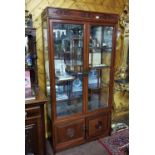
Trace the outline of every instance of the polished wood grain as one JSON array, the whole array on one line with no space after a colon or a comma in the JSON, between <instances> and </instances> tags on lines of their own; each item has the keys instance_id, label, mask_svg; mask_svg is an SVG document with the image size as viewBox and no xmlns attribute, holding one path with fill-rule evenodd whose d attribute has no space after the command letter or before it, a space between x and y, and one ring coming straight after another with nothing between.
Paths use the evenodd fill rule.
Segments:
<instances>
[{"instance_id":1,"label":"polished wood grain","mask_svg":"<svg viewBox=\"0 0 155 155\"><path fill-rule=\"evenodd\" d=\"M64 124L62 124L56 125L55 129L56 141L57 144L68 143L76 143L76 141L81 140L85 141L84 140L85 132L85 126L84 119L80 119L82 120L77 120L73 122L68 122Z\"/></svg>"},{"instance_id":2,"label":"polished wood grain","mask_svg":"<svg viewBox=\"0 0 155 155\"><path fill-rule=\"evenodd\" d=\"M53 148L55 152L77 145L102 137L106 136L110 134L111 115L112 107L113 95L114 65L115 61L116 39L116 35L117 25L119 17L117 14L113 14L94 12L83 11L67 9L64 9L48 7L43 11L42 16L42 21L47 22L48 32L48 47L50 78L50 85L51 91L50 95L51 99L51 116L50 120L51 134L51 140ZM60 117L57 117L56 112L56 106L55 75L54 52L54 47L53 24L54 22L59 23L82 24L84 27L84 40L83 67L83 71L88 72L89 70L89 45L90 33L91 25L100 26L112 26L114 30L113 32L112 41L113 46L112 51L112 56L111 60L112 62L110 68L110 77L109 90L108 107L102 108L96 110L90 111L88 109L88 75L83 76L83 99L82 97L83 103L82 108L83 108L82 112L72 115Z\"/></svg>"},{"instance_id":3,"label":"polished wood grain","mask_svg":"<svg viewBox=\"0 0 155 155\"><path fill-rule=\"evenodd\" d=\"M109 114L102 114L102 115L90 117L87 118L86 122L88 130L87 133L87 138L89 139L97 136L102 135L109 130L109 124L110 126L109 121L110 121L109 118Z\"/></svg>"}]
</instances>

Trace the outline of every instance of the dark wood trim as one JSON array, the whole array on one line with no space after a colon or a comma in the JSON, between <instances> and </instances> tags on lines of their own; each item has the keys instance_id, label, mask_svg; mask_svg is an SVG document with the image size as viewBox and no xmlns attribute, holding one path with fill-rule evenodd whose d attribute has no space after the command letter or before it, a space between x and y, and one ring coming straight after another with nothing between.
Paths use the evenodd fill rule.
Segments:
<instances>
[{"instance_id":1,"label":"dark wood trim","mask_svg":"<svg viewBox=\"0 0 155 155\"><path fill-rule=\"evenodd\" d=\"M48 28L49 26L48 33L48 37L49 37L48 41L49 53L48 51L49 55L49 61L50 77L50 87L52 90L51 93L51 106L53 113L51 114L53 122L56 118L55 119L56 107L54 106L56 102L56 98L55 89L52 89L53 88L55 88L55 72L54 65L54 61L51 60L54 60L54 48L51 43L53 42L53 32L51 30L53 29L53 25L51 21L51 20L48 19Z\"/></svg>"}]
</instances>

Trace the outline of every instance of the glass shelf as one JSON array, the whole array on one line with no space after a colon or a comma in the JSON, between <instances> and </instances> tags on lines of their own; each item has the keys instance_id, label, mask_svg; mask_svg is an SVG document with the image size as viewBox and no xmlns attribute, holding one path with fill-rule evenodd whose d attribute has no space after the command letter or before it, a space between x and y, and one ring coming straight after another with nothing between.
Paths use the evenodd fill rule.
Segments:
<instances>
[{"instance_id":1,"label":"glass shelf","mask_svg":"<svg viewBox=\"0 0 155 155\"><path fill-rule=\"evenodd\" d=\"M77 37L73 37L72 40L83 40L83 38Z\"/></svg>"},{"instance_id":2,"label":"glass shelf","mask_svg":"<svg viewBox=\"0 0 155 155\"><path fill-rule=\"evenodd\" d=\"M112 51L112 47L89 47L91 53L92 52L103 52ZM93 49L97 49L98 50L93 50Z\"/></svg>"},{"instance_id":3,"label":"glass shelf","mask_svg":"<svg viewBox=\"0 0 155 155\"><path fill-rule=\"evenodd\" d=\"M72 60L68 61L65 61L66 66L82 66L82 64L83 66L82 61L76 60L78 61L74 60L76 61L70 61Z\"/></svg>"},{"instance_id":4,"label":"glass shelf","mask_svg":"<svg viewBox=\"0 0 155 155\"><path fill-rule=\"evenodd\" d=\"M90 63L89 68L94 69L101 69L107 67L111 67L109 65L103 64L97 64L91 65Z\"/></svg>"},{"instance_id":5,"label":"glass shelf","mask_svg":"<svg viewBox=\"0 0 155 155\"><path fill-rule=\"evenodd\" d=\"M56 83L67 81L71 81L75 79L75 77L74 76L66 75L62 76L64 75L61 76L57 76L56 74Z\"/></svg>"},{"instance_id":6,"label":"glass shelf","mask_svg":"<svg viewBox=\"0 0 155 155\"><path fill-rule=\"evenodd\" d=\"M66 101L71 104L72 104L72 101L76 100L81 99L81 96L74 96L68 97L65 93L64 97L64 99L62 95L61 98L57 98L56 96L56 101L58 102L62 102ZM82 95L82 92L81 93ZM66 99L65 100L65 98L66 98Z\"/></svg>"}]
</instances>

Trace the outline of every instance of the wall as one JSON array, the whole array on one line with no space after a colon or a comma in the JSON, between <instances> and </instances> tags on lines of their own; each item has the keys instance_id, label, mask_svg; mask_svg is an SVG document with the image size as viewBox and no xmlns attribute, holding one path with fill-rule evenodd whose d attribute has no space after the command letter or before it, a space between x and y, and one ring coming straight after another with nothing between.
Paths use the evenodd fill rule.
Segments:
<instances>
[{"instance_id":1,"label":"wall","mask_svg":"<svg viewBox=\"0 0 155 155\"><path fill-rule=\"evenodd\" d=\"M41 12L48 6L54 7L67 8L83 10L89 11L104 12L121 14L123 10L125 5L128 1L129 0L26 0L25 3L25 9L28 10L29 10L33 17L33 28L34 26L37 30L36 38L37 44L38 62L38 69L39 85L44 92L45 87L44 82L44 69L43 52L41 23ZM122 103L126 105L128 105L128 95L124 95L120 92L116 92L114 95L114 100L115 98L114 104L115 102L114 108L118 108L121 112L121 108L118 106L116 105L121 105ZM116 65L114 66L118 67L121 63L121 56L122 54L120 42L120 38L118 38L117 48L116 57Z\"/></svg>"}]
</instances>

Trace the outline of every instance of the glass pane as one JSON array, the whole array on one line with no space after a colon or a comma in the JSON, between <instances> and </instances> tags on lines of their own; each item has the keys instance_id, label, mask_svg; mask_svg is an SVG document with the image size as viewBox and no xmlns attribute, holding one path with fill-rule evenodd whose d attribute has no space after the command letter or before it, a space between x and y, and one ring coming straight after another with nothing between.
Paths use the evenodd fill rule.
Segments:
<instances>
[{"instance_id":1,"label":"glass pane","mask_svg":"<svg viewBox=\"0 0 155 155\"><path fill-rule=\"evenodd\" d=\"M109 85L108 86L109 80L109 76L108 78L109 73L109 69L91 69L89 73L88 80L88 110L90 110L91 111L99 108L103 108L108 106Z\"/></svg>"},{"instance_id":2,"label":"glass pane","mask_svg":"<svg viewBox=\"0 0 155 155\"><path fill-rule=\"evenodd\" d=\"M88 110L90 111L101 108L108 107L109 86L110 72L111 59L112 49L112 35L113 27L101 26L91 26L90 36L89 49L89 66L88 85Z\"/></svg>"},{"instance_id":3,"label":"glass pane","mask_svg":"<svg viewBox=\"0 0 155 155\"><path fill-rule=\"evenodd\" d=\"M56 93L56 111L57 117L62 116L70 115L82 112L82 103L83 77L82 73L83 57L83 25L71 24L64 24L54 23L53 28L54 26L53 33L55 45L54 47L55 71L55 79L56 83L55 87Z\"/></svg>"},{"instance_id":4,"label":"glass pane","mask_svg":"<svg viewBox=\"0 0 155 155\"><path fill-rule=\"evenodd\" d=\"M89 66L94 67L101 67L110 66L111 62L112 43L112 37L113 27L101 26L91 26L90 38L89 49Z\"/></svg>"}]
</instances>

